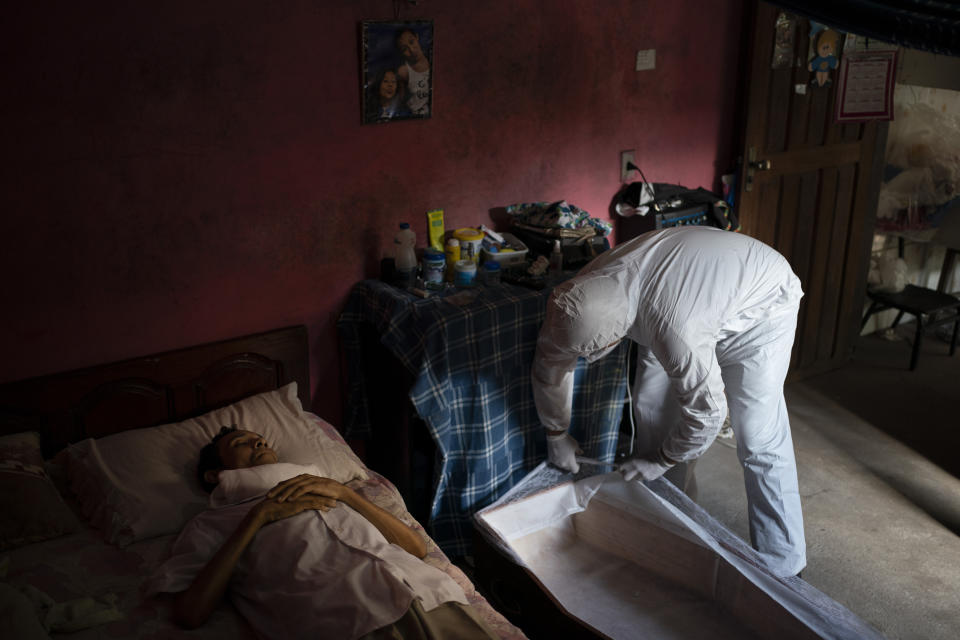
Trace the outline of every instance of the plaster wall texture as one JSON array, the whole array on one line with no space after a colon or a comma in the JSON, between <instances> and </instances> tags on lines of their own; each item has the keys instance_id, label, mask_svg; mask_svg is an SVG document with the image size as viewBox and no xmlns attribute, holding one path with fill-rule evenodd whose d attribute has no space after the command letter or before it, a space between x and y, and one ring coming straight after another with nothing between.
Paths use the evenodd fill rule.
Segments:
<instances>
[{"instance_id":1,"label":"plaster wall texture","mask_svg":"<svg viewBox=\"0 0 960 640\"><path fill-rule=\"evenodd\" d=\"M409 221L425 246L427 209L444 208L447 229L492 222L490 211L514 202L565 199L604 219L619 182L619 151L631 148L649 180L714 188L733 163L742 2L705 5L693 0L630 1L521 0L403 5L400 18L434 20L432 118L376 125L361 125L359 22L394 18L391 4L372 0L268 3L252 0L174 1L149 5L102 0L84 4L54 0L12 8L0 29L5 93L0 109L5 150L0 192L4 226L0 292L6 310L0 326L0 382L18 379L294 324L306 323L311 339L313 410L336 424L342 412L336 319L352 283L376 275L399 221ZM637 49L656 49L657 69L636 73L634 64Z\"/></svg>"}]
</instances>

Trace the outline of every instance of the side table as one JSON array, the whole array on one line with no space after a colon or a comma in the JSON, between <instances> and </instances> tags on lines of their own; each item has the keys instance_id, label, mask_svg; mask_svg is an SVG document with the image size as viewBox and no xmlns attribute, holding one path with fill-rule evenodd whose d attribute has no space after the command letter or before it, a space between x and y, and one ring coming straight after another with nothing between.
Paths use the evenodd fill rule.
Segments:
<instances>
[{"instance_id":1,"label":"side table","mask_svg":"<svg viewBox=\"0 0 960 640\"><path fill-rule=\"evenodd\" d=\"M472 513L500 497L546 457L546 442L533 400L530 374L537 339L551 288L532 290L508 284L481 286L449 295L422 299L378 280L364 280L353 287L338 323L347 371L344 437L367 440L369 450L382 457L401 456L403 440L416 440L404 406L383 407L385 395L405 395L436 448L432 491L428 501L430 534L450 557L468 554L472 546ZM575 374L576 388L571 431L588 455L608 462L614 459L626 392L627 376L626 343L606 357L590 365L582 360ZM381 374L396 363L406 375L391 374L392 389L372 388L370 375ZM391 355L391 362L378 363L369 355L379 349ZM417 476L406 482L408 488L416 486ZM422 496L404 495L419 503ZM374 407L380 419L373 421Z\"/></svg>"}]
</instances>

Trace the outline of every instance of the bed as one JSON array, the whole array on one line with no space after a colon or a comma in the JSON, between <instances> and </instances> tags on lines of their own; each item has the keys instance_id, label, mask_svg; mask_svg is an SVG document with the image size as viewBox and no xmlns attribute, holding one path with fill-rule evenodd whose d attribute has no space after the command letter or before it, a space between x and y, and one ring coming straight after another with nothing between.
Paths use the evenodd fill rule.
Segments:
<instances>
[{"instance_id":1,"label":"bed","mask_svg":"<svg viewBox=\"0 0 960 640\"><path fill-rule=\"evenodd\" d=\"M422 531L390 481L363 465L333 426L307 410L310 389L306 327L296 326L65 373L0 385L0 493L5 513L0 548L0 619L7 630L15 623L22 637L46 637L47 632L72 631L75 638L176 638L182 633L170 619L166 600L140 597L141 582L164 560L180 526L202 508L205 498L192 472L198 447L224 423L257 424L286 461L317 464L376 504ZM450 575L462 588L482 618L505 640L526 637L494 609L425 533L428 543L426 562ZM192 634L200 637L254 638L253 632L227 601L223 602L205 625Z\"/></svg>"}]
</instances>

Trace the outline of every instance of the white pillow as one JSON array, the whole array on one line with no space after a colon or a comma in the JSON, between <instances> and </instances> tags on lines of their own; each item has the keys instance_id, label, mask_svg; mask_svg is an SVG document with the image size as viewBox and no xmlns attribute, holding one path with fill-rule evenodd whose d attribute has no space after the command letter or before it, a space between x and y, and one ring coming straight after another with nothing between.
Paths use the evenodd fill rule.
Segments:
<instances>
[{"instance_id":1,"label":"white pillow","mask_svg":"<svg viewBox=\"0 0 960 640\"><path fill-rule=\"evenodd\" d=\"M127 431L98 439L86 439L67 449L70 486L77 495L84 514L94 525L102 530L107 541L121 546L152 537L178 532L187 521L207 507L209 496L198 483L196 469L200 451L222 427L236 424L238 428L261 433L277 452L282 462L316 465L326 476L343 483L368 477L365 468L332 426L313 415L304 412L297 396L296 382L282 388L250 397L228 406L183 422Z\"/></svg>"}]
</instances>

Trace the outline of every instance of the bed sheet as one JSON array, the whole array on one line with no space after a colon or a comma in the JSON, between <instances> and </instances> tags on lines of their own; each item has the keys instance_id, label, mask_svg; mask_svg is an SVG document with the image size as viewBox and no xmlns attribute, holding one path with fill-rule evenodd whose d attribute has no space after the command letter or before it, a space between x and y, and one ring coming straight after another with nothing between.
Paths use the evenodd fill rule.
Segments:
<instances>
[{"instance_id":1,"label":"bed sheet","mask_svg":"<svg viewBox=\"0 0 960 640\"><path fill-rule=\"evenodd\" d=\"M104 542L98 530L86 525L77 533L15 549L0 556L0 562L7 562L7 575L4 581L11 585L31 585L58 603L86 597L102 600L116 597L116 606L124 615L123 619L70 633L70 639L81 640L127 638L158 640L194 635L206 638L228 638L239 640L257 637L227 601L220 605L205 625L194 632L185 632L170 621L168 605L163 598L141 599L139 592L141 581L165 560L177 535L170 535L137 542L122 549ZM354 481L349 484L373 503L389 511L424 534L428 542L428 553L425 562L447 573L462 587L470 602L484 620L503 640L520 640L525 635L491 606L462 571L450 561L407 510L398 491L390 481L369 469L370 478ZM332 438L343 440L332 426L311 414L316 424Z\"/></svg>"}]
</instances>

